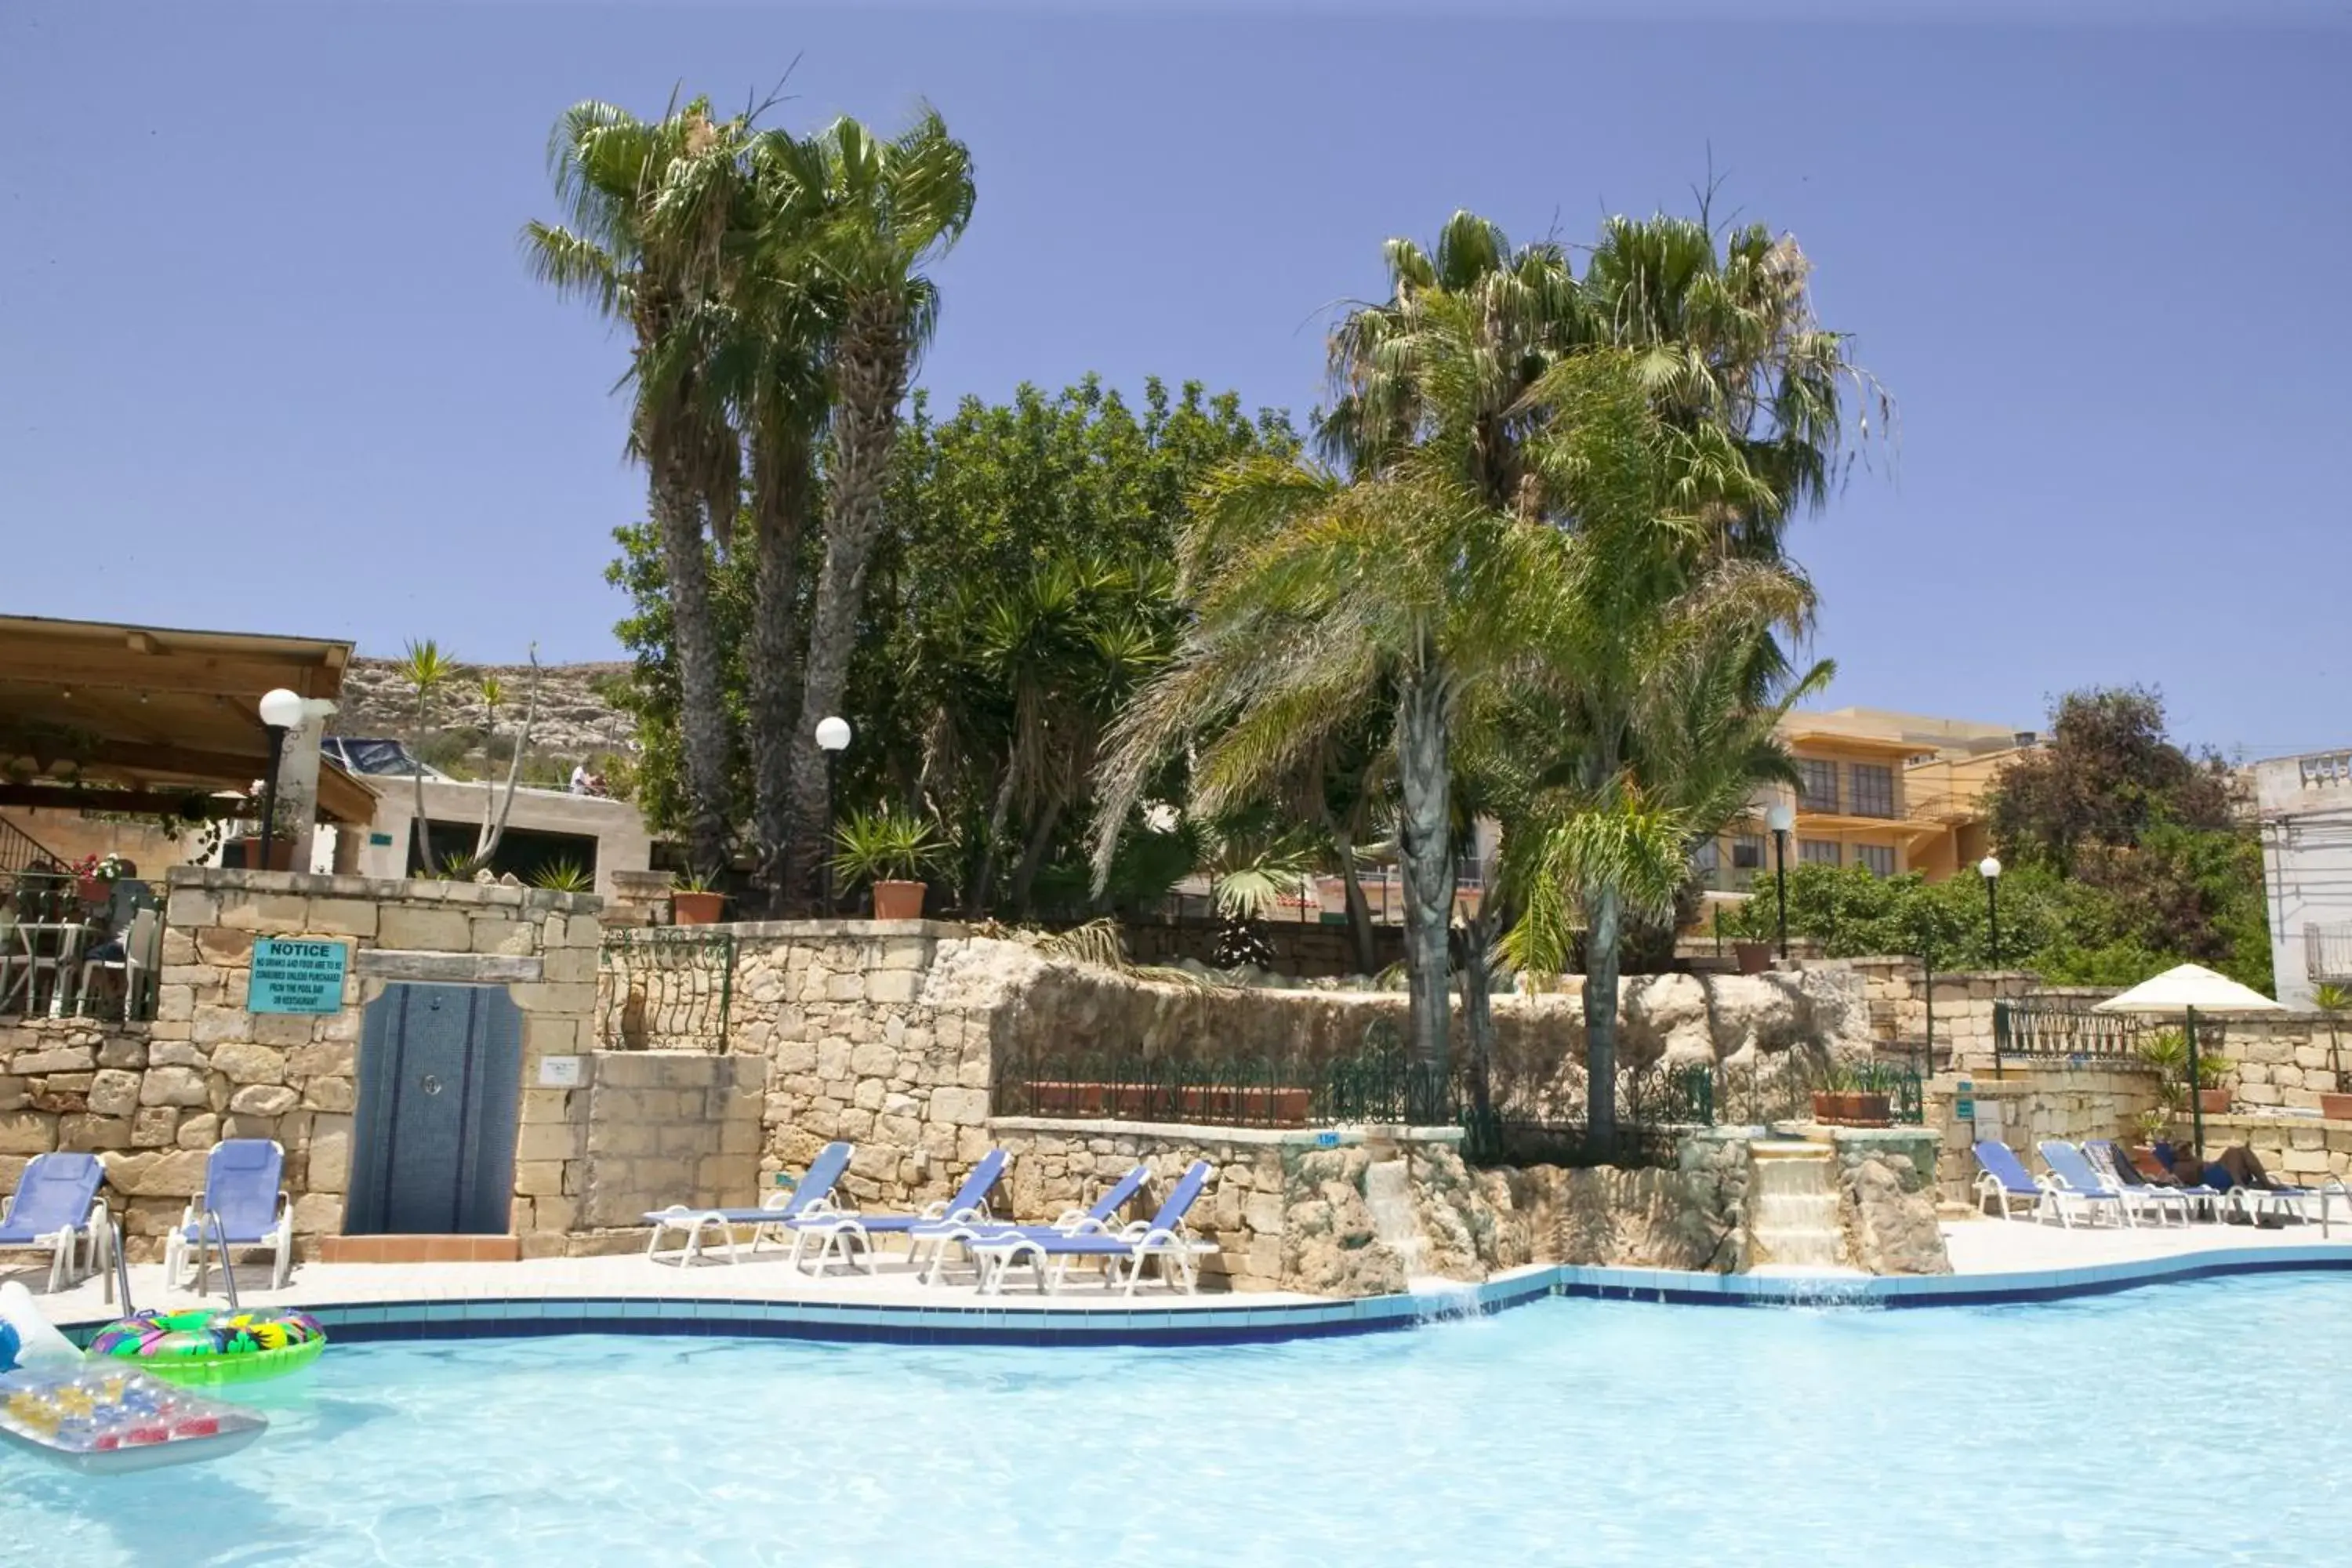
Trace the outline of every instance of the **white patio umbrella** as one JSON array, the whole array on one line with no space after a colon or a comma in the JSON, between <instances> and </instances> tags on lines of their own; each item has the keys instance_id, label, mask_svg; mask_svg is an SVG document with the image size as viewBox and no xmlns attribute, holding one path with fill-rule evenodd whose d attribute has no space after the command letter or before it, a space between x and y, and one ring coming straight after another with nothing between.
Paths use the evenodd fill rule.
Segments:
<instances>
[{"instance_id":1,"label":"white patio umbrella","mask_svg":"<svg viewBox=\"0 0 2352 1568\"><path fill-rule=\"evenodd\" d=\"M2185 963L2165 972L2117 995L2095 1005L2095 1011L2158 1015L2180 1014L2184 1020L2195 1153L2202 1159L2201 1098L2197 1089L2199 1074L2196 1016L2200 1008L2210 1013L2285 1012L2282 1004L2220 973L2194 963Z\"/></svg>"}]
</instances>

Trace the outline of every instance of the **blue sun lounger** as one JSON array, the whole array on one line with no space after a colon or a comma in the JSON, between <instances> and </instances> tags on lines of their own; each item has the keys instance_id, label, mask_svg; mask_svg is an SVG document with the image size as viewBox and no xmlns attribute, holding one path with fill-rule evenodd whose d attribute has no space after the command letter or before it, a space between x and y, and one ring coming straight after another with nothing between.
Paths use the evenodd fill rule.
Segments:
<instances>
[{"instance_id":1,"label":"blue sun lounger","mask_svg":"<svg viewBox=\"0 0 2352 1568\"><path fill-rule=\"evenodd\" d=\"M1111 1234L1118 1212L1131 1200L1150 1175L1149 1166L1138 1164L1102 1193L1089 1209L1069 1209L1049 1225L1024 1225L982 1222L947 1222L916 1226L910 1233L910 1256L926 1243L932 1247L930 1261L922 1277L926 1283L936 1283L949 1247L977 1239L1003 1241L1034 1235Z\"/></svg>"},{"instance_id":2,"label":"blue sun lounger","mask_svg":"<svg viewBox=\"0 0 2352 1568\"><path fill-rule=\"evenodd\" d=\"M1197 1283L1197 1255L1214 1250L1213 1245L1194 1240L1185 1227L1185 1215L1202 1190L1212 1172L1207 1161L1195 1162L1171 1189L1152 1220L1117 1234L1042 1234L994 1238L976 1238L965 1244L980 1266L980 1293L1001 1293L1006 1271L1025 1258L1034 1266L1041 1294L1057 1290L1071 1259L1084 1258L1102 1259L1106 1289L1124 1280L1124 1293L1132 1295L1146 1259L1160 1258L1163 1280L1191 1294Z\"/></svg>"},{"instance_id":3,"label":"blue sun lounger","mask_svg":"<svg viewBox=\"0 0 2352 1568\"><path fill-rule=\"evenodd\" d=\"M277 1142L268 1139L228 1139L216 1143L208 1154L203 1193L189 1202L181 1222L166 1237L166 1279L176 1285L193 1258L193 1274L199 1292L207 1284L213 1249L218 1247L225 1268L229 1248L268 1249L273 1253L272 1289L285 1288L292 1262L291 1198L282 1185L284 1151Z\"/></svg>"},{"instance_id":4,"label":"blue sun lounger","mask_svg":"<svg viewBox=\"0 0 2352 1568\"><path fill-rule=\"evenodd\" d=\"M763 1235L774 1234L781 1242L783 1229L794 1218L829 1211L832 1190L849 1163L853 1145L836 1141L823 1147L795 1187L774 1191L757 1208L695 1208L681 1204L644 1215L652 1228L646 1253L648 1260L660 1260L656 1251L664 1236L672 1229L686 1232L686 1244L673 1260L682 1265L691 1262L700 1254L706 1231L713 1231L723 1243L729 1262L739 1261L733 1233L735 1226L753 1226L748 1247L755 1253Z\"/></svg>"},{"instance_id":5,"label":"blue sun lounger","mask_svg":"<svg viewBox=\"0 0 2352 1568\"><path fill-rule=\"evenodd\" d=\"M2115 1140L2092 1140L2082 1146L2095 1166L2113 1179L2119 1189L2133 1186L2155 1187L2157 1184L2144 1183L2126 1152ZM2227 1200L2223 1190L2202 1184L2158 1188L2164 1192L2179 1194L2188 1205L2189 1217L2194 1218L2201 1205L2211 1217L2219 1217L2219 1205Z\"/></svg>"},{"instance_id":6,"label":"blue sun lounger","mask_svg":"<svg viewBox=\"0 0 2352 1568\"><path fill-rule=\"evenodd\" d=\"M955 1194L948 1200L935 1201L913 1214L861 1215L854 1211L835 1210L786 1221L794 1237L791 1262L797 1268L810 1239L818 1243L813 1274L822 1275L828 1260L837 1249L845 1262L854 1247L871 1275L877 1264L872 1237L891 1233L908 1237L908 1256L912 1258L916 1228L942 1223L986 1221L988 1196L1003 1177L1009 1157L1002 1149L992 1149L977 1162Z\"/></svg>"},{"instance_id":7,"label":"blue sun lounger","mask_svg":"<svg viewBox=\"0 0 2352 1568\"><path fill-rule=\"evenodd\" d=\"M108 1216L99 1196L105 1173L96 1154L75 1152L37 1154L26 1164L0 1217L0 1248L44 1249L51 1255L49 1291L64 1289L86 1244L91 1269L107 1267Z\"/></svg>"},{"instance_id":8,"label":"blue sun lounger","mask_svg":"<svg viewBox=\"0 0 2352 1568\"><path fill-rule=\"evenodd\" d=\"M2177 1215L2184 1226L2189 1223L2189 1201L2180 1191L2112 1179L2097 1170L2081 1150L2063 1140L2043 1140L2037 1145L2053 1177L2065 1193L2116 1198L2127 1226L2136 1225L2134 1207L2153 1215L2160 1226L2167 1215Z\"/></svg>"}]
</instances>

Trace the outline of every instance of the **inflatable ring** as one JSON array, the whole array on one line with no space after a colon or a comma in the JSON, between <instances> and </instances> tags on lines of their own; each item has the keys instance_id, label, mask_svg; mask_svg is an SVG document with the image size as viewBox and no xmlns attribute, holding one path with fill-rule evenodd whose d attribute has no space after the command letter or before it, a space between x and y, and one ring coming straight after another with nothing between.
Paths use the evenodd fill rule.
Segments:
<instances>
[{"instance_id":1,"label":"inflatable ring","mask_svg":"<svg viewBox=\"0 0 2352 1568\"><path fill-rule=\"evenodd\" d=\"M184 1385L202 1385L268 1378L298 1370L318 1358L327 1344L323 1329L314 1318L299 1310L266 1309L236 1312L203 1309L168 1313L144 1312L107 1326L91 1340L89 1357L133 1359L139 1369Z\"/></svg>"}]
</instances>

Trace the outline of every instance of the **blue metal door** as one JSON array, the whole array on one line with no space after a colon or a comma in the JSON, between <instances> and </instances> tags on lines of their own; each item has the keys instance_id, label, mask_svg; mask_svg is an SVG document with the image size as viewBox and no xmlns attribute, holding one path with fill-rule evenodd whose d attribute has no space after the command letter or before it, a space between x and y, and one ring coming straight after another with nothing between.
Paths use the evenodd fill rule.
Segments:
<instances>
[{"instance_id":1,"label":"blue metal door","mask_svg":"<svg viewBox=\"0 0 2352 1568\"><path fill-rule=\"evenodd\" d=\"M352 1174L345 1225L346 1234L504 1234L509 1228L521 1064L520 1012L501 987L395 983L367 1006L359 1056Z\"/></svg>"}]
</instances>

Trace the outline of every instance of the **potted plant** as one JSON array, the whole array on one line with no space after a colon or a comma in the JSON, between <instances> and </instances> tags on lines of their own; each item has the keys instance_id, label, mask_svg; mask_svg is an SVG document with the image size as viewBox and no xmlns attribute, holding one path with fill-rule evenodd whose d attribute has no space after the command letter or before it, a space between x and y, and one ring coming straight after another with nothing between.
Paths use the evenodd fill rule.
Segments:
<instances>
[{"instance_id":1,"label":"potted plant","mask_svg":"<svg viewBox=\"0 0 2352 1568\"><path fill-rule=\"evenodd\" d=\"M111 901L114 881L136 874L133 864L120 854L110 852L86 858L76 864L73 869L79 897L85 906L95 910Z\"/></svg>"},{"instance_id":2,"label":"potted plant","mask_svg":"<svg viewBox=\"0 0 2352 1568\"><path fill-rule=\"evenodd\" d=\"M2314 1004L2326 1017L2329 1037L2329 1068L2333 1091L2320 1094L2322 1116L2327 1120L2352 1121L2352 1093L2346 1092L2341 1061L2338 1020L2341 1014L2352 1010L2352 989L2337 984L2325 984L2315 988Z\"/></svg>"},{"instance_id":3,"label":"potted plant","mask_svg":"<svg viewBox=\"0 0 2352 1568\"><path fill-rule=\"evenodd\" d=\"M723 918L725 895L714 889L710 878L701 872L690 872L679 878L671 893L672 921L678 925L706 925L717 923Z\"/></svg>"},{"instance_id":4,"label":"potted plant","mask_svg":"<svg viewBox=\"0 0 2352 1568\"><path fill-rule=\"evenodd\" d=\"M910 816L894 816L887 808L869 813L855 813L835 829L835 875L851 882L865 881L872 885L874 920L920 920L927 889L921 874L939 862L946 848L928 820Z\"/></svg>"},{"instance_id":5,"label":"potted plant","mask_svg":"<svg viewBox=\"0 0 2352 1568\"><path fill-rule=\"evenodd\" d=\"M2130 1152L2137 1161L2154 1163L2154 1145L2166 1136L2173 1121L2175 1110L2160 1103L2137 1113L2130 1120L2138 1142Z\"/></svg>"},{"instance_id":6,"label":"potted plant","mask_svg":"<svg viewBox=\"0 0 2352 1568\"><path fill-rule=\"evenodd\" d=\"M1862 1067L1841 1063L1832 1065L1823 1079L1823 1087L1811 1092L1813 1121L1823 1124L1864 1127L1888 1127L1894 1123L1890 1094L1870 1086L1876 1080Z\"/></svg>"}]
</instances>

